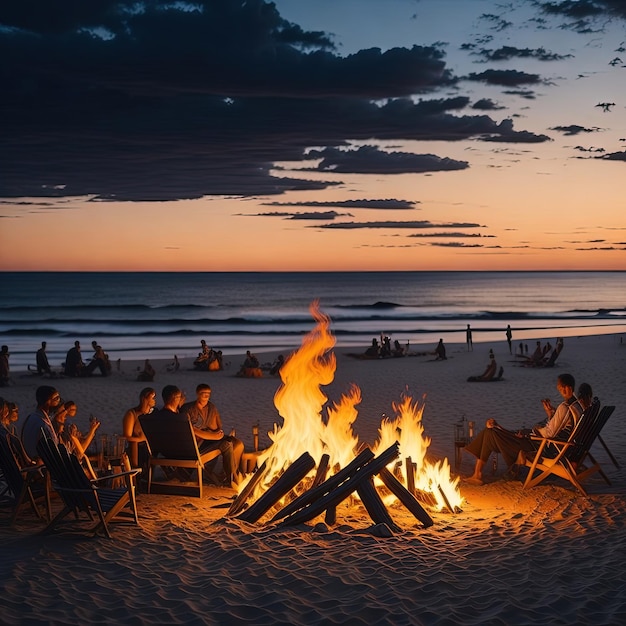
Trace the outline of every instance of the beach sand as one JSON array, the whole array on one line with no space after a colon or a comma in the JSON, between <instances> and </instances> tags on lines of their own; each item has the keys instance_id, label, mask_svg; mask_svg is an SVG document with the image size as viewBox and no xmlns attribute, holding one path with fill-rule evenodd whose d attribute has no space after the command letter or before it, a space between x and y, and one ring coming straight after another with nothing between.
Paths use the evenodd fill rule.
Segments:
<instances>
[{"instance_id":1,"label":"beach sand","mask_svg":"<svg viewBox=\"0 0 626 626\"><path fill-rule=\"evenodd\" d=\"M140 526L112 525L112 540L64 530L44 536L38 534L43 525L25 510L14 530L8 527L9 511L0 510L2 623L255 624L616 624L626 621L626 567L626 475L612 464L597 442L593 450L613 484L608 487L596 473L586 484L590 497L580 497L569 483L555 478L526 491L518 480L506 480L502 460L495 474L487 470L485 486L459 482L464 502L461 513L429 511L435 524L426 529L398 503L388 510L401 531L385 538L357 501L348 500L337 509L337 524L327 527L320 518L288 530L249 524L224 516L236 493L229 488L207 487L202 498L139 493ZM361 442L375 443L382 414L390 415L404 392L425 400L423 422L431 459L448 458L454 467L454 424L464 416L481 424L493 416L505 427L530 426L544 417L540 399L547 396L557 403L556 376L569 371L578 383L589 382L603 403L618 407L601 435L622 466L626 461L626 344L620 335L569 337L554 369L524 369L509 353L506 343L475 344L471 353L462 345L449 345L446 362L428 355L384 360L359 360L336 348L337 366L334 382L322 390L334 402L355 383L363 395L354 429ZM281 380L271 377L245 379L234 376L243 358L229 357L230 365L223 372L192 372L190 359L177 372L167 372L167 362L156 363L155 389L175 383L192 399L198 382L209 382L226 429L234 427L249 449L252 445L252 426L259 421L262 448L270 443L266 433L282 421L272 401ZM108 378L52 380L64 399L78 402L78 425L85 430L90 412L102 420L101 433L120 433L122 413L135 404L143 383L135 381L139 361L125 363ZM44 381L33 374L13 372L13 386L0 390L3 397L19 404L22 420L33 407L35 388ZM482 373L491 347L504 371L504 381L486 384L465 382L468 376ZM460 475L470 475L474 458L464 452ZM271 361L275 355L259 355L262 362Z\"/></svg>"}]
</instances>

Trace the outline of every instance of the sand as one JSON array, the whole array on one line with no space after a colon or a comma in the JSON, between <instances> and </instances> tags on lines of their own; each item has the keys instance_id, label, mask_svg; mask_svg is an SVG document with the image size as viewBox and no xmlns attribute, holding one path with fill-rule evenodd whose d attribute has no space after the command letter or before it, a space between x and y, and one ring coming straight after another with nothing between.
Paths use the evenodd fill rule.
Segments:
<instances>
[{"instance_id":1,"label":"sand","mask_svg":"<svg viewBox=\"0 0 626 626\"><path fill-rule=\"evenodd\" d=\"M249 624L617 624L626 621L626 567L626 478L597 443L594 452L613 484L608 487L597 474L586 483L590 497L580 497L570 484L555 478L527 491L518 480L506 479L502 462L481 487L459 482L465 503L459 513L429 511L435 524L426 529L399 504L388 508L400 531L386 538L357 501L346 501L337 511L337 524L327 527L321 518L287 530L249 524L224 516L236 493L230 489L207 486L203 498L139 493L140 526L112 525L112 539L92 537L68 528L47 536L39 535L42 524L26 511L14 529L8 527L9 511L0 509L2 623ZM392 406L406 389L416 398L426 394L423 421L426 435L432 438L429 458L454 460L454 425L463 415L480 423L492 416L505 426L531 425L542 417L541 397L557 400L556 375L565 371L590 384L603 403L618 407L601 435L619 462L626 463L626 430L623 417L626 404L626 344L620 335L568 338L555 369L523 369L509 353L506 343L476 344L472 353L462 345L449 345L447 361L434 361L430 355L375 361L353 359L338 348L335 381L323 390L333 402L355 382L364 395L354 429L362 442L374 443L382 414L393 415ZM234 375L242 358L234 357L225 371L206 373L191 371L191 363L183 361L179 372L167 372L167 363L157 363L156 389L170 382L183 388L190 399L198 382L209 382L226 427L234 427L249 448L252 444L252 425L259 421L262 447L268 444L267 431L281 422L272 400L281 380L275 378L243 379ZM64 397L78 402L78 426L85 429L90 412L102 419L102 433L119 433L124 410L134 405L143 383L135 381L137 363L127 362L109 378L52 381ZM1 396L19 403L22 419L34 405L34 392L41 379L25 372L13 372L13 386L1 390ZM503 382L483 384L466 382L467 377L483 371L490 347L505 370ZM465 453L459 471L463 477L472 472L473 459Z\"/></svg>"}]
</instances>

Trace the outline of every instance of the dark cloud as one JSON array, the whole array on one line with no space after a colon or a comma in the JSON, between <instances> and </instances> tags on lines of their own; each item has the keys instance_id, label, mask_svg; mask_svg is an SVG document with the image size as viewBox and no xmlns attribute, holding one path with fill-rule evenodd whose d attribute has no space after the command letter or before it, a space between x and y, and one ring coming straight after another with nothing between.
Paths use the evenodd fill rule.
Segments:
<instances>
[{"instance_id":1,"label":"dark cloud","mask_svg":"<svg viewBox=\"0 0 626 626\"><path fill-rule=\"evenodd\" d=\"M598 132L602 130L597 127L589 128L583 127L579 125L569 125L567 126L558 126L552 127L549 129L561 132L569 136L576 135L582 133L587 133Z\"/></svg>"},{"instance_id":2,"label":"dark cloud","mask_svg":"<svg viewBox=\"0 0 626 626\"><path fill-rule=\"evenodd\" d=\"M498 105L492 100L488 98L483 98L476 101L472 106L473 109L480 110L500 110L506 108L506 107Z\"/></svg>"},{"instance_id":3,"label":"dark cloud","mask_svg":"<svg viewBox=\"0 0 626 626\"><path fill-rule=\"evenodd\" d=\"M603 148L594 148L596 147L585 148L582 146L575 146L575 148L574 149L582 152L603 153L607 151Z\"/></svg>"},{"instance_id":4,"label":"dark cloud","mask_svg":"<svg viewBox=\"0 0 626 626\"><path fill-rule=\"evenodd\" d=\"M531 90L506 90L502 92L507 95L515 95L527 99L532 100L536 99L536 93Z\"/></svg>"},{"instance_id":5,"label":"dark cloud","mask_svg":"<svg viewBox=\"0 0 626 626\"><path fill-rule=\"evenodd\" d=\"M266 202L261 204L268 206L287 206L310 207L326 207L349 208L366 209L389 210L413 210L419 202L393 199L358 199L356 200L332 201L285 202Z\"/></svg>"},{"instance_id":6,"label":"dark cloud","mask_svg":"<svg viewBox=\"0 0 626 626\"><path fill-rule=\"evenodd\" d=\"M471 73L465 77L468 80L487 83L486 84L510 87L533 84L539 84L544 82L538 74L533 74L516 70L498 70L490 69L480 73Z\"/></svg>"},{"instance_id":7,"label":"dark cloud","mask_svg":"<svg viewBox=\"0 0 626 626\"><path fill-rule=\"evenodd\" d=\"M538 141L538 136L498 123L486 115L461 115L470 98L428 98L425 94L456 84L441 44L382 50L374 48L340 57L329 34L305 30L281 17L275 5L258 0L239 1L203 0L189 4L158 0L143 4L128 0L54 0L7 0L0 5L0 80L4 88L0 104L0 196L93 196L98 199L161 200L218 195L243 196L277 194L296 189L315 190L339 183L273 176L274 163L306 161L309 146L338 147L352 141L428 140L451 141L489 136L491 141ZM445 170L459 163L433 156L430 164ZM508 85L532 80L530 75L506 73ZM386 159L413 159L418 168L419 154ZM496 80L496 75L483 74L480 81ZM422 94L419 102L407 97Z\"/></svg>"},{"instance_id":8,"label":"dark cloud","mask_svg":"<svg viewBox=\"0 0 626 626\"><path fill-rule=\"evenodd\" d=\"M321 171L330 171L340 173L369 173L392 174L460 170L468 168L469 163L430 154L416 154L400 152L386 152L374 146L362 146L355 150L343 150L336 148L329 148L311 151L308 157L321 159L317 169Z\"/></svg>"},{"instance_id":9,"label":"dark cloud","mask_svg":"<svg viewBox=\"0 0 626 626\"><path fill-rule=\"evenodd\" d=\"M576 19L603 16L612 16L626 18L626 3L622 0L567 0L559 2L539 2L537 3L545 13L562 15Z\"/></svg>"},{"instance_id":10,"label":"dark cloud","mask_svg":"<svg viewBox=\"0 0 626 626\"><path fill-rule=\"evenodd\" d=\"M434 223L427 220L420 220L416 221L383 221L361 222L346 222L320 225L314 228L338 229L343 230L366 229L418 229L441 228L480 228L485 226L475 223Z\"/></svg>"},{"instance_id":11,"label":"dark cloud","mask_svg":"<svg viewBox=\"0 0 626 626\"><path fill-rule=\"evenodd\" d=\"M604 155L600 157L595 157L606 160L619 161L626 161L626 151L622 152L619 152L611 153Z\"/></svg>"},{"instance_id":12,"label":"dark cloud","mask_svg":"<svg viewBox=\"0 0 626 626\"><path fill-rule=\"evenodd\" d=\"M253 214L254 216L263 217L281 217L293 220L331 220L340 217L353 217L353 215L349 213L340 213L333 211L327 211L323 212L290 213L286 212L265 212Z\"/></svg>"},{"instance_id":13,"label":"dark cloud","mask_svg":"<svg viewBox=\"0 0 626 626\"><path fill-rule=\"evenodd\" d=\"M431 242L430 245L435 247L456 248L483 248L482 244L469 244L461 242Z\"/></svg>"},{"instance_id":14,"label":"dark cloud","mask_svg":"<svg viewBox=\"0 0 626 626\"><path fill-rule=\"evenodd\" d=\"M435 233L417 233L408 235L408 237L413 238L480 238L494 238L494 235L483 235L479 233L448 232L437 232Z\"/></svg>"},{"instance_id":15,"label":"dark cloud","mask_svg":"<svg viewBox=\"0 0 626 626\"><path fill-rule=\"evenodd\" d=\"M547 51L542 47L534 49L530 48L519 48L512 46L503 46L497 49L490 49L484 48L474 53L481 56L487 61L506 61L515 58L530 58L542 61L553 61L562 60L574 56L570 54L559 54Z\"/></svg>"},{"instance_id":16,"label":"dark cloud","mask_svg":"<svg viewBox=\"0 0 626 626\"><path fill-rule=\"evenodd\" d=\"M503 120L500 125L501 129L500 133L496 135L486 135L480 138L481 141L490 142L526 143L542 143L547 141L551 141L551 138L545 135L538 135L525 131L513 131L513 122L510 120ZM507 128L509 132L505 132Z\"/></svg>"}]
</instances>

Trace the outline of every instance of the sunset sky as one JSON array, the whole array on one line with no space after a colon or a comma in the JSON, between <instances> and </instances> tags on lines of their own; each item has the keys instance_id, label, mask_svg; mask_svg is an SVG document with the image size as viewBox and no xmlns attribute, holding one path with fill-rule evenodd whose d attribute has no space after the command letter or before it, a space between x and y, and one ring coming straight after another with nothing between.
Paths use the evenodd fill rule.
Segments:
<instances>
[{"instance_id":1,"label":"sunset sky","mask_svg":"<svg viewBox=\"0 0 626 626\"><path fill-rule=\"evenodd\" d=\"M431 0L280 0L276 2L220 0L185 2L107 0L7 0L0 5L0 47L3 94L0 100L0 270L525 270L626 269L626 0L543 1Z\"/></svg>"}]
</instances>

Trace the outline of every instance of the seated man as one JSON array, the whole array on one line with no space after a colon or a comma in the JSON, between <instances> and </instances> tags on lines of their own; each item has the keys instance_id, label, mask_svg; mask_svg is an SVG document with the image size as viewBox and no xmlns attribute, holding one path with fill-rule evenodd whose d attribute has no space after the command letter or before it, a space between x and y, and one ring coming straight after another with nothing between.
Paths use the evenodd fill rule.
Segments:
<instances>
[{"instance_id":1,"label":"seated man","mask_svg":"<svg viewBox=\"0 0 626 626\"><path fill-rule=\"evenodd\" d=\"M80 341L75 341L74 346L67 353L64 368L64 375L72 377L76 377L84 375L84 363L82 357L80 345Z\"/></svg>"},{"instance_id":2,"label":"seated man","mask_svg":"<svg viewBox=\"0 0 626 626\"><path fill-rule=\"evenodd\" d=\"M501 453L507 466L524 463L526 453L531 454L537 450L537 442L531 440L525 433L507 430L498 424L495 419L487 419L486 427L464 448L477 457L473 475L467 481L474 484L483 484L482 471L484 466L493 452ZM574 395L575 383L574 377L569 374L560 374L557 380L557 388L564 401L555 409L549 399L543 399L542 403L548 418L546 426L534 426L533 432L543 437L550 438L567 438L571 429L584 410Z\"/></svg>"},{"instance_id":3,"label":"seated man","mask_svg":"<svg viewBox=\"0 0 626 626\"><path fill-rule=\"evenodd\" d=\"M43 435L52 440L57 444L60 443L52 423L51 416L55 411L61 402L60 394L54 387L48 386L39 386L36 391L36 397L37 407L35 411L28 415L22 426L21 433L21 440L25 451L29 458L34 459L38 459L39 455L36 448L39 440Z\"/></svg>"},{"instance_id":4,"label":"seated man","mask_svg":"<svg viewBox=\"0 0 626 626\"><path fill-rule=\"evenodd\" d=\"M447 358L446 353L446 349L442 339L440 339L435 349L434 353L436 356L436 360L446 360Z\"/></svg>"},{"instance_id":5,"label":"seated man","mask_svg":"<svg viewBox=\"0 0 626 626\"><path fill-rule=\"evenodd\" d=\"M211 393L211 387L207 384L200 383L196 388L196 400L185 404L181 407L180 412L188 417L194 427L194 431L198 440L198 446L201 452L216 449L220 450L222 457L224 473L223 482L231 484L241 469L241 461L244 449L244 443L234 437L234 431L227 436L223 433L221 417L215 405L210 401Z\"/></svg>"}]
</instances>

